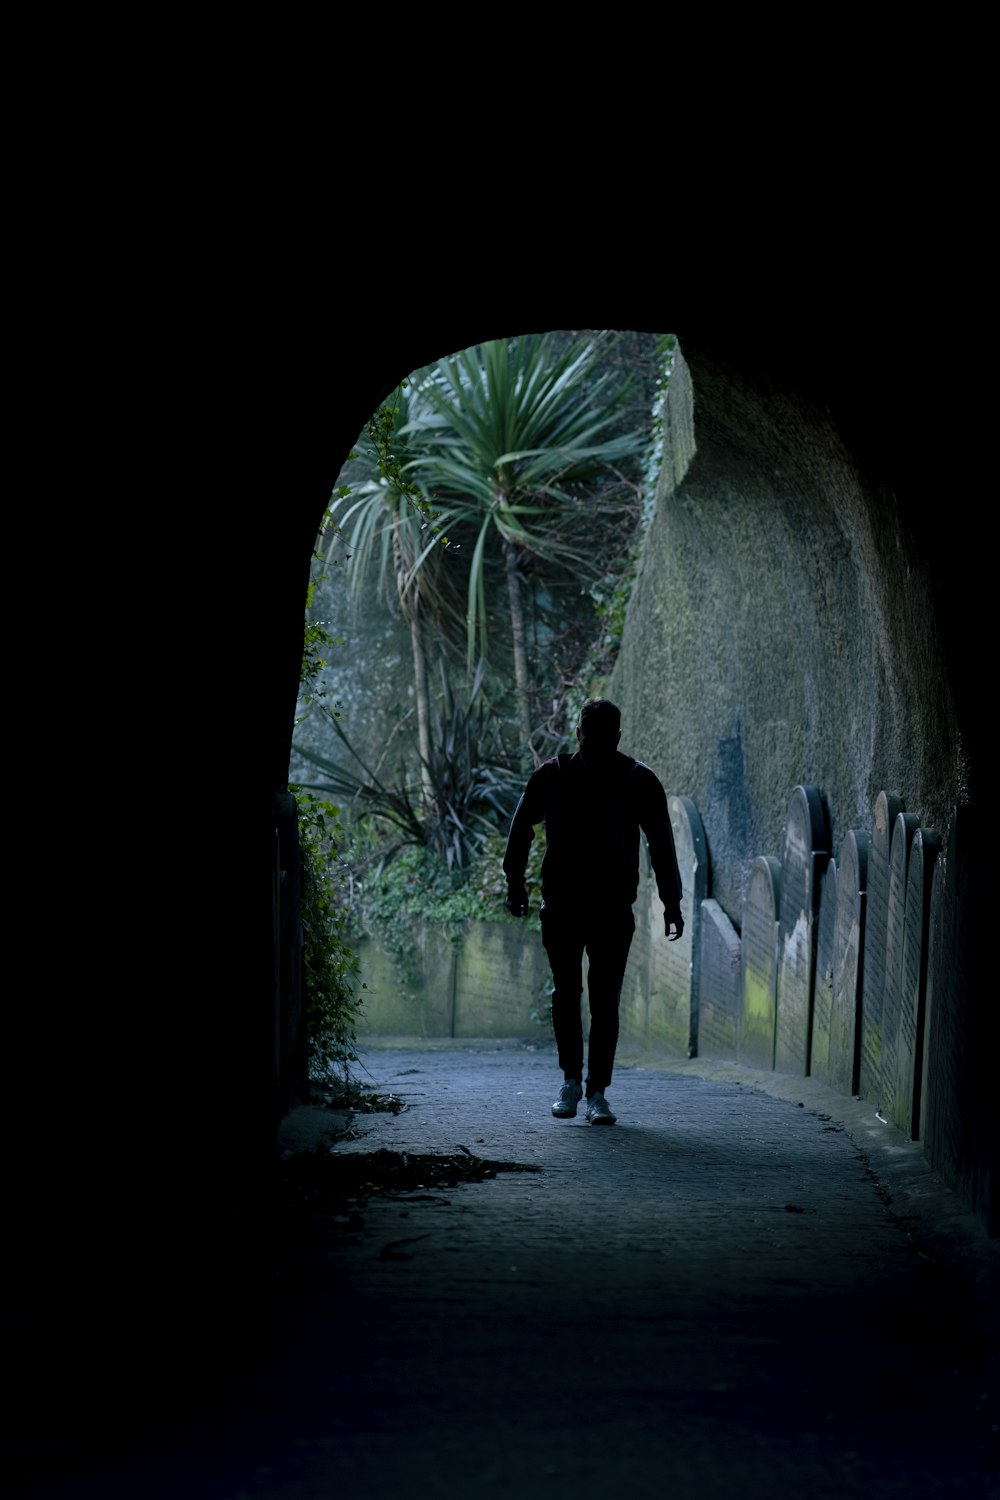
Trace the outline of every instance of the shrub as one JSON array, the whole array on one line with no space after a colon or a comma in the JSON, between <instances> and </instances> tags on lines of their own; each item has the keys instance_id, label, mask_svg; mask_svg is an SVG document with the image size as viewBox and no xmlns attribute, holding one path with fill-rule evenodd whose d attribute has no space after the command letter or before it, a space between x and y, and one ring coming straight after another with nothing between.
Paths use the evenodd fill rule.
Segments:
<instances>
[{"instance_id":1,"label":"shrub","mask_svg":"<svg viewBox=\"0 0 1000 1500\"><path fill-rule=\"evenodd\" d=\"M347 1080L350 1062L356 1061L356 1025L362 1002L358 959L347 938L348 913L337 889L339 808L293 786L299 810L299 833L302 856L303 1008L309 1082L325 1081L338 1071Z\"/></svg>"}]
</instances>

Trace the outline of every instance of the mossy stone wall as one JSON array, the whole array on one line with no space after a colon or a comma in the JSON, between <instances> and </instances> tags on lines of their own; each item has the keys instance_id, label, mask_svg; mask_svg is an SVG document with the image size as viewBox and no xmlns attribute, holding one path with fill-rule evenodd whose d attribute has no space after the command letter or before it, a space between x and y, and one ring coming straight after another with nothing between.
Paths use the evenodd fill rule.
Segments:
<instances>
[{"instance_id":1,"label":"mossy stone wall","mask_svg":"<svg viewBox=\"0 0 1000 1500\"><path fill-rule=\"evenodd\" d=\"M711 869L710 893L737 924L751 865L757 856L779 854L789 790L803 783L822 788L829 802L835 848L847 829L867 826L874 798L882 787L899 788L924 823L943 827L963 790L956 719L933 612L933 578L910 544L894 499L859 473L828 411L779 386L750 382L691 351L683 351L668 391L668 430L675 435L673 458L663 465L654 514L627 614L621 651L605 690L623 709L622 747L649 762L671 793L691 796L705 823Z\"/></svg>"}]
</instances>

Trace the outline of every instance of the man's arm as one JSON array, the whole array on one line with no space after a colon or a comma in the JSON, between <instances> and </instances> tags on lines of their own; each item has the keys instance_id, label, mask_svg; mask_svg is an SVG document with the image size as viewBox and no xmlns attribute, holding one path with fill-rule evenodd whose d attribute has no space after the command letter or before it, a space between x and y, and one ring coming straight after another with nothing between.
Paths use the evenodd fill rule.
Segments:
<instances>
[{"instance_id":1,"label":"man's arm","mask_svg":"<svg viewBox=\"0 0 1000 1500\"><path fill-rule=\"evenodd\" d=\"M681 912L682 886L665 791L655 774L646 766L642 785L643 795L640 804L640 824L645 835L659 894L664 906L664 926L666 935L672 942L683 936L684 924Z\"/></svg>"},{"instance_id":2,"label":"man's arm","mask_svg":"<svg viewBox=\"0 0 1000 1500\"><path fill-rule=\"evenodd\" d=\"M533 774L520 798L511 823L502 868L509 887L504 906L514 916L525 917L530 913L524 878L527 861L534 835L534 825L541 822L545 815L541 776L543 768Z\"/></svg>"}]
</instances>

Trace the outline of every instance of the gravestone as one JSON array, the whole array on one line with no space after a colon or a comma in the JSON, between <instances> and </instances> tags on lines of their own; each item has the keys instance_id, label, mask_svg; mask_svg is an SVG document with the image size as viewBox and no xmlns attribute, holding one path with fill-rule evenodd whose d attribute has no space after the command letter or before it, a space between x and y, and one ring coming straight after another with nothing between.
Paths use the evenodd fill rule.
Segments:
<instances>
[{"instance_id":1,"label":"gravestone","mask_svg":"<svg viewBox=\"0 0 1000 1500\"><path fill-rule=\"evenodd\" d=\"M879 1111L885 1120L894 1121L896 1106L897 1046L900 1021L900 990L902 979L907 874L911 843L920 821L914 813L900 812L896 818L891 841L887 909L887 921L883 997L878 1105Z\"/></svg>"},{"instance_id":2,"label":"gravestone","mask_svg":"<svg viewBox=\"0 0 1000 1500\"><path fill-rule=\"evenodd\" d=\"M697 1056L735 1060L737 1051L737 1031L740 991L740 939L726 914L715 900L708 898L701 903L700 943L698 952L699 990Z\"/></svg>"},{"instance_id":3,"label":"gravestone","mask_svg":"<svg viewBox=\"0 0 1000 1500\"><path fill-rule=\"evenodd\" d=\"M895 820L904 807L899 795L881 791L876 799L868 862L868 879L863 964L861 1016L861 1034L858 1093L877 1106L881 1080L882 1013L885 978L885 959L888 923L888 898L890 849Z\"/></svg>"},{"instance_id":4,"label":"gravestone","mask_svg":"<svg viewBox=\"0 0 1000 1500\"><path fill-rule=\"evenodd\" d=\"M677 1058L697 1056L698 1002L698 974L692 958L698 951L700 927L700 909L708 888L708 855L702 820L692 799L685 796L668 796L668 805L682 885L683 937L669 942L664 932L662 903L656 897L655 905L659 915L650 933L649 997L646 1033L650 1044Z\"/></svg>"},{"instance_id":5,"label":"gravestone","mask_svg":"<svg viewBox=\"0 0 1000 1500\"><path fill-rule=\"evenodd\" d=\"M925 1101L921 1117L925 1153L932 1166L975 1212L984 1212L991 1237L1000 1234L996 1181L1000 1168L996 1114L996 1014L992 983L992 917L987 908L987 853L990 828L979 808L964 804L954 809L945 850L936 862L932 885L924 1060Z\"/></svg>"},{"instance_id":6,"label":"gravestone","mask_svg":"<svg viewBox=\"0 0 1000 1500\"><path fill-rule=\"evenodd\" d=\"M935 830L918 828L913 837L907 875L903 950L901 970L899 1027L897 1049L893 1123L913 1139L920 1139L921 1092L925 1031L926 990L931 882L940 844Z\"/></svg>"},{"instance_id":7,"label":"gravestone","mask_svg":"<svg viewBox=\"0 0 1000 1500\"><path fill-rule=\"evenodd\" d=\"M790 801L782 855L782 877L778 943L778 964L776 997L775 1070L806 1075L809 1071L809 1049L815 967L816 920L818 912L820 882L831 854L827 811L821 794L815 787L797 786Z\"/></svg>"},{"instance_id":8,"label":"gravestone","mask_svg":"<svg viewBox=\"0 0 1000 1500\"><path fill-rule=\"evenodd\" d=\"M778 924L782 872L780 862L772 856L758 856L752 861L742 913L741 950L741 997L737 1033L737 1057L746 1065L768 1070L774 1068L776 978L777 974Z\"/></svg>"},{"instance_id":9,"label":"gravestone","mask_svg":"<svg viewBox=\"0 0 1000 1500\"><path fill-rule=\"evenodd\" d=\"M867 909L867 889L870 836L866 831L850 830L841 845L837 868L836 916L834 929L833 984L827 1083L842 1093L855 1095L858 1088L861 996L863 979L864 939Z\"/></svg>"},{"instance_id":10,"label":"gravestone","mask_svg":"<svg viewBox=\"0 0 1000 1500\"><path fill-rule=\"evenodd\" d=\"M637 897L633 907L635 930L629 953L620 996L619 1016L622 1039L645 1045L648 1040L650 974L654 936L658 927L662 929L662 904L658 897L645 839L640 842L640 879Z\"/></svg>"},{"instance_id":11,"label":"gravestone","mask_svg":"<svg viewBox=\"0 0 1000 1500\"><path fill-rule=\"evenodd\" d=\"M954 882L949 870L951 846L936 862L931 881L931 898L928 922L928 963L925 1002L925 1043L921 1082L920 1136L929 1162L943 1170L960 1156L961 1130L949 1104L956 1088L961 1089L956 1062L964 1043L963 1028L951 1008L953 1001L951 966L954 958L953 927Z\"/></svg>"},{"instance_id":12,"label":"gravestone","mask_svg":"<svg viewBox=\"0 0 1000 1500\"><path fill-rule=\"evenodd\" d=\"M831 858L821 882L812 1028L810 1046L810 1075L830 1083L830 1042L833 1005L833 975L837 893L837 863Z\"/></svg>"}]
</instances>

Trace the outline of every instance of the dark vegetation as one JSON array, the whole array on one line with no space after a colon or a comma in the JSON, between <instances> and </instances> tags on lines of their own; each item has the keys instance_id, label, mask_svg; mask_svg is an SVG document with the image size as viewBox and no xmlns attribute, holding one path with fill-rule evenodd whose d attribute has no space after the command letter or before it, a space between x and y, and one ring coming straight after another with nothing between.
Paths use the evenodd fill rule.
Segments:
<instances>
[{"instance_id":1,"label":"dark vegetation","mask_svg":"<svg viewBox=\"0 0 1000 1500\"><path fill-rule=\"evenodd\" d=\"M501 863L506 829L528 770L568 744L580 702L601 689L615 656L660 466L662 439L658 415L676 344L671 337L590 332L500 341L463 352L413 375L370 420L337 484L317 544L308 604L294 775L303 847L304 982L311 1088L320 1095L335 1080L348 1092L363 994L352 940L367 933L392 954L405 987L416 922L449 923L455 938L466 918L506 921ZM401 650L411 660L410 705L381 722L362 691L361 712L345 710L337 694L349 671L365 679L364 639L357 638L349 666L325 616L332 598L346 590L354 598L376 598L398 625Z\"/></svg>"},{"instance_id":2,"label":"dark vegetation","mask_svg":"<svg viewBox=\"0 0 1000 1500\"><path fill-rule=\"evenodd\" d=\"M303 1254L357 1242L365 1226L364 1208L372 1198L391 1197L401 1202L448 1202L443 1196L469 1184L495 1179L501 1173L540 1171L537 1166L482 1158L463 1147L459 1153L436 1155L393 1152L384 1148L368 1152L338 1151L321 1143L314 1151L296 1153L275 1163L275 1222L282 1225L282 1242L278 1249L276 1270L279 1275L296 1275ZM386 1259L405 1257L405 1239L388 1244L382 1252ZM352 1135L348 1127L340 1139Z\"/></svg>"}]
</instances>

